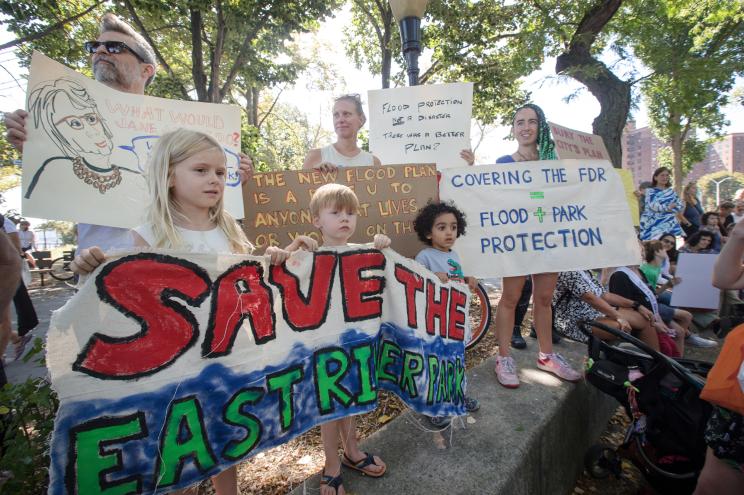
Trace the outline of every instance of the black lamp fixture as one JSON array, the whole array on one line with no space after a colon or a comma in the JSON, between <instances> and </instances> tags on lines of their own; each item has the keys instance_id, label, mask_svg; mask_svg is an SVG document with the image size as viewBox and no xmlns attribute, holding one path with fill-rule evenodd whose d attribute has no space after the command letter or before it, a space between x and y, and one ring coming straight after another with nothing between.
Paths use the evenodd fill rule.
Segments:
<instances>
[{"instance_id":1,"label":"black lamp fixture","mask_svg":"<svg viewBox=\"0 0 744 495\"><path fill-rule=\"evenodd\" d=\"M399 23L402 43L402 49L406 62L409 81L409 86L414 86L418 84L418 77L419 73L418 62L418 58L421 52L421 28L420 30L421 19L425 12L429 0L389 0L393 15Z\"/></svg>"}]
</instances>

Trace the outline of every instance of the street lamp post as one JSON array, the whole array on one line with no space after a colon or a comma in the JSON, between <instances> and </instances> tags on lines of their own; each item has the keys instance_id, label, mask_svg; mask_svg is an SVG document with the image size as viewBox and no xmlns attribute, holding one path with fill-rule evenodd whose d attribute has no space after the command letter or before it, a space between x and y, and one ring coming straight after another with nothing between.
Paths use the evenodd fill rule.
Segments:
<instances>
[{"instance_id":1,"label":"street lamp post","mask_svg":"<svg viewBox=\"0 0 744 495\"><path fill-rule=\"evenodd\" d=\"M717 208L720 203L720 184L728 180L730 180L734 177L728 176L727 176L722 179L718 181L711 179L711 181L715 184L716 188L716 206Z\"/></svg>"},{"instance_id":2,"label":"street lamp post","mask_svg":"<svg viewBox=\"0 0 744 495\"><path fill-rule=\"evenodd\" d=\"M418 84L418 77L419 73L418 62L418 58L421 52L421 33L420 24L429 0L390 0L389 2L394 16L399 23L401 33L402 49L407 66L407 70L409 82L409 86L414 86Z\"/></svg>"}]
</instances>

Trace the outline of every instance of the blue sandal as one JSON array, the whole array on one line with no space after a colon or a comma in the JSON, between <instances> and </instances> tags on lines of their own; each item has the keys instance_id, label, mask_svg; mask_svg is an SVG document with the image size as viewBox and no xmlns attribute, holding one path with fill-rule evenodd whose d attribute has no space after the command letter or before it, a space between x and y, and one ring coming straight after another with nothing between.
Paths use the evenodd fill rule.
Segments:
<instances>
[{"instance_id":1,"label":"blue sandal","mask_svg":"<svg viewBox=\"0 0 744 495\"><path fill-rule=\"evenodd\" d=\"M334 489L338 495L338 488L343 485L343 481L340 473L335 477L327 475L326 476L322 470L321 475L320 485L326 485Z\"/></svg>"},{"instance_id":2,"label":"blue sandal","mask_svg":"<svg viewBox=\"0 0 744 495\"><path fill-rule=\"evenodd\" d=\"M373 455L364 451L365 457L360 460L355 462L344 453L342 460L342 464L347 467L358 471L365 475L375 478L383 476L386 471L386 466L380 472L370 471L366 469L368 467L372 465L379 466L375 461Z\"/></svg>"}]
</instances>

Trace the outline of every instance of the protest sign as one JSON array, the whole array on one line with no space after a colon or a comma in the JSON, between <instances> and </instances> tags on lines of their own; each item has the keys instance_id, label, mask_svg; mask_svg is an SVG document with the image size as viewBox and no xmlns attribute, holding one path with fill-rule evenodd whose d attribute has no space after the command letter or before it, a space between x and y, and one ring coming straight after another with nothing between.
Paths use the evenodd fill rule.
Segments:
<instances>
[{"instance_id":1,"label":"protest sign","mask_svg":"<svg viewBox=\"0 0 744 495\"><path fill-rule=\"evenodd\" d=\"M390 250L379 251L367 246L295 253L284 265L268 267L263 257L197 254L157 251L113 255L63 308L54 313L47 340L47 362L60 405L51 442L50 495L104 493L164 493L203 480L263 450L285 443L318 424L374 409L379 389L391 390L416 411L431 416L464 415L464 340L470 335L467 314L469 291L463 283L442 284L432 272Z\"/></svg>"},{"instance_id":2,"label":"protest sign","mask_svg":"<svg viewBox=\"0 0 744 495\"><path fill-rule=\"evenodd\" d=\"M557 156L561 159L592 159L609 160L609 155L601 137L599 136L567 128L551 122L549 124L552 136L555 143L555 149Z\"/></svg>"},{"instance_id":3,"label":"protest sign","mask_svg":"<svg viewBox=\"0 0 744 495\"><path fill-rule=\"evenodd\" d=\"M468 82L436 85L426 85L369 91L370 132L369 137L370 151L379 158L384 165L399 163L435 163L438 169L468 165L460 156L461 149L470 149L470 130L473 84Z\"/></svg>"},{"instance_id":4,"label":"protest sign","mask_svg":"<svg viewBox=\"0 0 744 495\"><path fill-rule=\"evenodd\" d=\"M376 233L386 234L392 241L392 248L405 256L414 257L423 247L413 230L413 221L417 213L429 200L437 198L437 182L436 169L433 164L412 164L394 166L341 168L327 173L316 170L288 171L255 174L244 186L244 197L246 217L243 226L249 240L260 249L269 246L285 247L298 235L308 235L321 242L320 232L314 227L309 208L310 199L315 190L327 183L338 183L346 185L354 190L360 202L360 210L355 233L350 242L355 243L369 242Z\"/></svg>"},{"instance_id":5,"label":"protest sign","mask_svg":"<svg viewBox=\"0 0 744 495\"><path fill-rule=\"evenodd\" d=\"M712 281L714 265L718 254L679 253L675 275L681 282L673 287L670 305L678 307L713 309L718 309L720 302L720 290L712 285Z\"/></svg>"},{"instance_id":6,"label":"protest sign","mask_svg":"<svg viewBox=\"0 0 744 495\"><path fill-rule=\"evenodd\" d=\"M523 162L443 170L439 195L444 200L452 200L466 215L468 223L466 235L459 238L454 248L462 259L464 273L482 278L520 275L638 264L638 246L620 179L606 160L562 160L556 161Z\"/></svg>"},{"instance_id":7,"label":"protest sign","mask_svg":"<svg viewBox=\"0 0 744 495\"><path fill-rule=\"evenodd\" d=\"M225 191L225 207L236 218L243 218L242 197L238 172L240 143L240 109L234 106L172 100L120 92L84 76L46 57L38 52L33 52L27 96L27 139L24 146L22 191L23 215L128 228L144 223L143 212L149 202L144 176L149 153L160 135L177 128L186 128L212 135L226 151L228 174Z\"/></svg>"},{"instance_id":8,"label":"protest sign","mask_svg":"<svg viewBox=\"0 0 744 495\"><path fill-rule=\"evenodd\" d=\"M612 168L619 175L622 182L625 193L626 200L628 205L632 220L634 226L639 226L640 218L639 201L635 194L635 186L634 186L632 173L626 169Z\"/></svg>"}]
</instances>

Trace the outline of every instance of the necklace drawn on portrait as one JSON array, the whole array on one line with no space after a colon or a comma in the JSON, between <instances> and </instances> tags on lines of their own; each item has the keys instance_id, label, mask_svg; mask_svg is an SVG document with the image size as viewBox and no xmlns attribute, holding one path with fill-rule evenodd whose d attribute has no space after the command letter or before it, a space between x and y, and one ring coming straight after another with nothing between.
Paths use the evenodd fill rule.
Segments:
<instances>
[{"instance_id":1,"label":"necklace drawn on portrait","mask_svg":"<svg viewBox=\"0 0 744 495\"><path fill-rule=\"evenodd\" d=\"M73 159L73 171L78 178L97 189L102 194L121 183L122 177L119 167L115 166L111 166L112 173L108 175L100 174L92 170L84 164L81 157L77 157Z\"/></svg>"}]
</instances>

